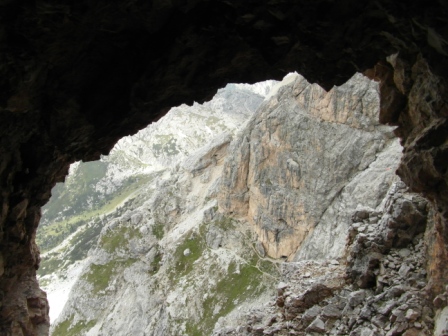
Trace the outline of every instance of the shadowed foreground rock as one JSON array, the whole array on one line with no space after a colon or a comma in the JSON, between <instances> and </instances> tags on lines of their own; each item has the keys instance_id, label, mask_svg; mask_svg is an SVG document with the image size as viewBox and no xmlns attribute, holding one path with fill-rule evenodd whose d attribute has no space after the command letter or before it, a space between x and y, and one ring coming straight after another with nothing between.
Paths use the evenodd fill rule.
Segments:
<instances>
[{"instance_id":1,"label":"shadowed foreground rock","mask_svg":"<svg viewBox=\"0 0 448 336\"><path fill-rule=\"evenodd\" d=\"M76 160L94 160L107 153L120 137L133 133L160 117L172 106L206 100L228 82L251 82L280 77L293 69L329 90L333 84L340 85L354 74L377 66L369 75L382 81L380 121L399 126L396 132L403 140L404 156L398 172L410 188L427 196L436 207L428 256L431 287L435 294L440 292L447 277L448 202L447 181L447 51L447 4L442 1L337 1L271 1L230 3L226 1L152 1L138 1L79 1L70 6L57 1L37 2L1 1L0 6L0 112L1 137L0 148L1 227L0 241L0 333L7 335L45 334L48 327L47 306L35 280L35 269L39 267L39 253L35 243L35 233L40 217L40 207L49 200L51 187L64 179L70 163ZM385 61L386 57L398 52L398 56Z\"/></svg>"}]
</instances>

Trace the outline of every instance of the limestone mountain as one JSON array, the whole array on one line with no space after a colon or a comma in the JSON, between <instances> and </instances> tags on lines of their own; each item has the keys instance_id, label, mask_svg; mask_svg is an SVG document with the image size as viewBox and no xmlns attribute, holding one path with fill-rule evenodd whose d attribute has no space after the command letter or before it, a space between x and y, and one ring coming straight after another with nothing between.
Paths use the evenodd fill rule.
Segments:
<instances>
[{"instance_id":1,"label":"limestone mountain","mask_svg":"<svg viewBox=\"0 0 448 336\"><path fill-rule=\"evenodd\" d=\"M280 266L280 275L276 293L266 305L230 314L215 329L214 335L291 335L433 335L445 335L441 330L446 329L446 315L440 314L434 323L435 312L427 291L427 276L424 252L430 238L422 236L426 229L434 225L431 208L423 197L409 192L395 174L401 155L401 146L391 133L392 129L379 124L376 117L379 104L375 83L356 75L341 87L336 87L327 93L316 85L311 85L298 75L289 75L279 86L277 93L257 111L248 124L235 138L229 149L230 153L224 167L218 199L219 211L226 216L234 216L247 223L257 235L260 254L286 260Z\"/></svg>"},{"instance_id":2,"label":"limestone mountain","mask_svg":"<svg viewBox=\"0 0 448 336\"><path fill-rule=\"evenodd\" d=\"M233 143L234 160L229 160L224 170L222 191L219 201L220 208L227 213L246 218L253 226L270 256L275 258L286 257L290 260L301 258L335 258L341 256L345 243L344 238L351 213L360 205L377 208L395 176L389 172L396 169L400 151L396 140L392 139L391 129L378 123L377 116L379 101L375 83L358 74L341 87L337 87L328 93L316 85L309 85L301 76L291 75L285 79L290 84L281 87L279 91L249 124ZM303 243L316 245L299 249ZM384 157L378 156L386 150Z\"/></svg>"},{"instance_id":3,"label":"limestone mountain","mask_svg":"<svg viewBox=\"0 0 448 336\"><path fill-rule=\"evenodd\" d=\"M148 174L174 165L193 151L204 145L215 136L224 132L234 132L260 104L274 82L268 81L254 85L230 84L224 89L219 90L213 100L202 105L195 103L192 107L184 105L173 109L161 120L150 125L133 136L121 139L108 156L104 156L99 161L73 164L65 183L58 184L52 191L53 197L43 209L43 214L38 242L44 251L56 245L90 216L110 211L111 205L118 194L122 194L122 198L129 196ZM52 229L58 225L58 232ZM45 236L44 240L39 238Z\"/></svg>"},{"instance_id":4,"label":"limestone mountain","mask_svg":"<svg viewBox=\"0 0 448 336\"><path fill-rule=\"evenodd\" d=\"M65 272L77 275L66 304L52 328L53 335L273 335L308 334L343 335L428 335L444 328L435 315L424 288L427 284L423 249L429 238L424 236L424 229L433 225L431 208L423 197L410 193L395 174L401 155L401 148L390 127L381 126L375 118L379 106L377 84L358 74L347 83L328 92L307 82L298 74L290 74L269 93L256 111L238 131L218 134L196 151L179 158L174 167L156 171L139 179L138 186L119 207L89 222L84 230L95 230L84 263ZM70 253L67 248L59 257L63 258ZM169 155L161 155L161 164Z\"/></svg>"},{"instance_id":5,"label":"limestone mountain","mask_svg":"<svg viewBox=\"0 0 448 336\"><path fill-rule=\"evenodd\" d=\"M37 238L40 248L43 253L39 275L41 284L48 292L52 309L50 314L52 320L57 317L67 297L69 289L78 273L79 263L87 257L87 253L96 241L106 220L116 215L116 209L122 205L129 199L134 199L147 184L159 180L167 174L166 170L179 164L183 159L221 134L231 134L253 114L270 90L275 81L267 81L253 85L239 84L230 84L218 91L213 100L201 105L196 103L191 106L183 105L172 109L165 117L134 135L120 140L108 156L104 156L98 161L73 164L64 184L59 184L52 190L53 196L43 210L43 215Z\"/></svg>"}]
</instances>

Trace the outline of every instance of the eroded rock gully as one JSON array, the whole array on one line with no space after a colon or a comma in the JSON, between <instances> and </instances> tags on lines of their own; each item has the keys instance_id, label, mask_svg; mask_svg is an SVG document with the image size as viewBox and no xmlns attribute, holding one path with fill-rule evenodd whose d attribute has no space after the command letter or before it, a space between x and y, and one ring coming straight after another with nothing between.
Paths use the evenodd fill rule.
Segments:
<instances>
[{"instance_id":1,"label":"eroded rock gully","mask_svg":"<svg viewBox=\"0 0 448 336\"><path fill-rule=\"evenodd\" d=\"M133 133L164 114L171 106L209 99L218 88L229 82L251 82L280 77L295 69L311 82L317 82L327 89L343 83L357 71L362 72L377 66L367 74L382 81L380 121L398 126L396 132L402 139L404 154L398 173L410 189L426 196L434 206L433 223L427 229L427 250L429 289L433 296L443 292L447 277L448 207L447 176L447 32L447 4L442 1L378 1L365 3L357 1L251 1L250 2L205 1L125 1L117 3L102 1L79 1L73 6L54 1L40 2L4 1L0 3L0 121L1 128L0 163L1 202L0 300L0 332L5 335L46 335L48 328L48 305L35 280L35 270L39 265L39 252L34 240L40 216L40 207L49 199L51 187L66 175L69 164L76 160L93 160L108 152L120 137ZM384 58L399 53L388 61Z\"/></svg>"}]
</instances>

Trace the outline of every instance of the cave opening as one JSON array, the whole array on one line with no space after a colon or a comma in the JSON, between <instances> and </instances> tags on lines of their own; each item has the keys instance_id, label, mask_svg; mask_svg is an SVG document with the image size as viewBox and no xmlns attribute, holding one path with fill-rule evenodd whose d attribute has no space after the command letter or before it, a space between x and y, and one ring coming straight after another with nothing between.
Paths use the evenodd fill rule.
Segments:
<instances>
[{"instance_id":1,"label":"cave opening","mask_svg":"<svg viewBox=\"0 0 448 336\"><path fill-rule=\"evenodd\" d=\"M379 93L378 84L358 74L345 84L328 92L309 84L301 76L289 74L282 82L271 81L252 85L230 84L207 103L174 108L163 118L133 136L120 140L108 156L99 161L73 164L65 185L53 189L56 199L45 207L37 241L41 242L42 258L39 274L40 285L46 290L53 311L50 315L53 335L63 335L70 331L85 332L107 327L111 332L122 328L127 315L140 316L135 307L147 300L145 316L153 327L165 322L173 333L185 328L187 335L197 330L206 334L219 327L218 318L231 322L232 311L271 296L276 282L285 281L300 294L297 284L312 286L316 282L330 292L341 289L333 286L349 274L351 279L343 289L349 293L359 289L373 288L384 296L396 290L386 278L406 274L414 292L424 286L425 259L419 254L411 260L407 251L416 251L422 244L428 214L425 200L408 193L395 174L402 150L393 134L393 128L383 126L378 123ZM184 295L194 301L196 291L201 294L199 315L190 315L168 300L162 304L176 310L177 318L163 322L152 312L160 303L154 303L152 297L161 295L161 284L166 295ZM241 141L246 141L250 155L248 174L260 177L246 182L249 190L249 207L257 214L252 218L243 212L244 204L229 206L229 202L238 202L239 190L230 188L232 174L237 180L242 177L225 171L240 170L246 163L241 159ZM125 314L89 312L87 307L92 304L105 306L104 312L121 306L123 295L135 298ZM351 244L346 244L346 232L350 228L353 236ZM267 186L264 193L257 194L257 183ZM302 227L313 232L308 236L300 234ZM270 212L274 226L266 225ZM225 178L230 179L217 187L216 182ZM258 151L266 152L257 162ZM145 286L151 288L151 297L144 290ZM310 203L300 201L301 197L311 199ZM262 197L272 204L263 206ZM395 269L394 263L408 266ZM312 217L320 217L320 222L312 222ZM243 285L244 290L229 290ZM315 182L323 186L316 191ZM293 198L298 189L302 194Z\"/></svg>"},{"instance_id":2,"label":"cave opening","mask_svg":"<svg viewBox=\"0 0 448 336\"><path fill-rule=\"evenodd\" d=\"M404 150L398 173L410 190L422 193L437 211L428 213L432 220L424 249L427 260L428 297L435 300L429 303L442 315L446 305L445 288L447 277L447 219L446 138L446 107L448 67L447 58L447 5L444 1L406 2L382 0L362 4L350 0L336 3L332 1L277 1L232 3L224 0L213 4L208 1L172 2L158 1L147 3L141 1L110 3L100 1L66 4L4 1L0 4L1 34L0 98L2 133L0 148L1 215L0 288L0 332L6 335L46 335L48 331L48 304L36 281L36 273L40 260L35 238L41 207L49 200L51 188L66 176L71 162L80 160L91 161L110 151L119 138L134 133L152 120L157 120L173 105L208 100L218 88L229 82L254 82L268 78L279 79L288 72L296 70L312 82L316 82L328 89L344 82L357 71L363 72L379 64L368 76L381 80L381 122L396 125ZM190 270L197 257L197 239L192 238L179 255L189 249L188 259L181 269ZM313 330L321 331L326 322L319 318L313 324ZM189 334L197 332L196 325L184 325ZM416 313L405 311L406 320L415 319ZM367 217L374 222L379 215L370 212ZM355 268L353 278L363 273L361 267ZM398 56L386 62L386 56L399 52ZM370 255L372 264L376 264L378 256ZM358 302L363 294L356 294L353 303ZM443 328L438 325L435 332L443 333ZM323 296L329 293L323 288L319 288ZM261 253L267 246L258 246Z\"/></svg>"}]
</instances>

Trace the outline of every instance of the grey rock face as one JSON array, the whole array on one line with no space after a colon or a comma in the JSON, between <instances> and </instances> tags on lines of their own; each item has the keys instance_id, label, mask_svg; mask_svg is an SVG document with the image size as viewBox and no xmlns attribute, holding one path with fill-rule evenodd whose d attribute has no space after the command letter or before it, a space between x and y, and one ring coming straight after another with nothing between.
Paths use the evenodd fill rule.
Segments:
<instances>
[{"instance_id":1,"label":"grey rock face","mask_svg":"<svg viewBox=\"0 0 448 336\"><path fill-rule=\"evenodd\" d=\"M221 246L223 239L223 231L218 228L214 226L210 226L210 227L206 235L206 241L208 246L213 249L218 249L216 248L222 247Z\"/></svg>"},{"instance_id":2,"label":"grey rock face","mask_svg":"<svg viewBox=\"0 0 448 336\"><path fill-rule=\"evenodd\" d=\"M356 75L347 83L327 93L316 85L311 85L298 75L290 75L278 86L276 94L260 108L243 131L239 133L232 144L221 181L221 191L219 195L219 208L228 214L245 217L254 227L269 256L277 258L286 257L297 260L304 258L340 257L344 247L344 236L351 222L351 214L359 205L377 208L391 183L396 179L393 173L398 164L400 148L396 141L390 139L390 129L379 125L377 120L378 96L376 84L360 75ZM384 151L388 152L378 161L378 157Z\"/></svg>"},{"instance_id":3,"label":"grey rock face","mask_svg":"<svg viewBox=\"0 0 448 336\"><path fill-rule=\"evenodd\" d=\"M418 233L404 249L401 244L399 229L386 224L397 222L391 214L400 214L399 206L409 206L407 200L420 211L420 216L415 216L414 225L421 225L422 216L427 221L432 220L426 210L426 206L418 206L423 200L415 194L408 193L402 183L394 183L386 194L384 212L357 210L352 217L355 222L350 230L346 248L349 253L346 261L336 265L329 261L302 261L282 264L282 290L278 290L275 300L276 307L269 307L257 313L259 320L276 313L280 317L268 327L277 329L279 335L287 334L292 329L299 335L305 334L346 335L433 335L432 329L436 331L435 335L443 335L446 327L446 310L441 309L435 314L430 297L425 288L427 284L426 279L423 235ZM434 308L444 308L446 293L437 297ZM242 330L249 330L252 322L249 315L245 322L241 322ZM234 335L257 335L253 332L231 334ZM267 330L266 325L257 324L257 328ZM406 265L406 274L402 273L403 266L399 267L394 265ZM377 220L373 225L369 219L373 217ZM362 290L358 287L369 287ZM316 296L316 288L320 294ZM414 231L410 226L410 233ZM308 272L311 276L304 276ZM344 277L344 271L348 276Z\"/></svg>"},{"instance_id":4,"label":"grey rock face","mask_svg":"<svg viewBox=\"0 0 448 336\"><path fill-rule=\"evenodd\" d=\"M361 290L357 291L350 293L349 298L349 304L351 307L355 307L362 303L365 298L365 294L366 295L364 290Z\"/></svg>"},{"instance_id":5,"label":"grey rock face","mask_svg":"<svg viewBox=\"0 0 448 336\"><path fill-rule=\"evenodd\" d=\"M403 248L413 242L416 236L424 232L426 225L428 213L426 209L425 200L419 196L407 194L405 186L401 181L394 185L386 199L384 212L379 220L377 224L369 224L370 231L365 232L358 230L363 227L359 225L353 225L351 235L356 235L356 239L351 247L349 261L351 276L356 282L359 287L364 288L373 287L378 280L377 273L380 266L380 262L384 260L383 255L388 253L391 248L399 248L395 255L389 255L385 264L389 268L394 270L401 278L406 279L413 267L410 262L403 262L403 260L409 260L412 256L409 248ZM368 217L377 215L373 213L369 213ZM380 282L388 280L381 277Z\"/></svg>"},{"instance_id":6,"label":"grey rock face","mask_svg":"<svg viewBox=\"0 0 448 336\"><path fill-rule=\"evenodd\" d=\"M396 140L391 139L388 130L377 126L376 121L355 109L358 121L347 113L331 114L324 103L301 101L300 93L308 94L314 91L299 80L289 78L278 90L280 96L287 91L295 97L285 101L271 101L262 108L263 117L254 116L251 121L251 128L242 133L231 146L237 166L229 159L225 166L219 205L224 211L247 217L254 227L270 256L288 256L287 251L292 251L293 262L282 263L281 287L273 301L276 306L252 312L234 330L227 330L225 334L240 335L268 334L274 329L278 335L289 334L292 328L296 334L356 335L430 335L434 327L434 306L441 311L446 304L446 296L440 296L432 303L426 289L425 253L423 233L433 217L425 199L409 192L394 174L401 156L401 148ZM319 146L327 142L314 138L314 132L319 132L336 151L343 145L347 155L337 157L328 149L319 150ZM277 314L277 320L267 325L259 322L273 314ZM333 160L348 159L349 163L340 162L343 172L336 170ZM288 110L295 110L295 116L276 122L286 115ZM357 142L357 132L366 132L363 136L366 142ZM355 161L359 154L353 144L362 148L362 160ZM351 137L353 142L336 139L340 131L346 139ZM310 109L305 112L297 108L298 101ZM299 110L303 113L302 119L295 119ZM315 168L312 172L307 165L311 162ZM314 208L308 208L310 201L314 201ZM330 93L327 102L336 96ZM332 100L336 107L339 100ZM337 98L345 101L342 94ZM300 135L294 134L294 127ZM217 329L215 335L222 335Z\"/></svg>"},{"instance_id":7,"label":"grey rock face","mask_svg":"<svg viewBox=\"0 0 448 336\"><path fill-rule=\"evenodd\" d=\"M319 305L316 305L306 310L302 316L302 321L305 323L309 323L312 321L321 313L322 309Z\"/></svg>"},{"instance_id":8,"label":"grey rock face","mask_svg":"<svg viewBox=\"0 0 448 336\"><path fill-rule=\"evenodd\" d=\"M314 332L321 333L325 333L326 329L325 328L325 323L320 318L316 318L308 327L306 330L308 332Z\"/></svg>"}]
</instances>

